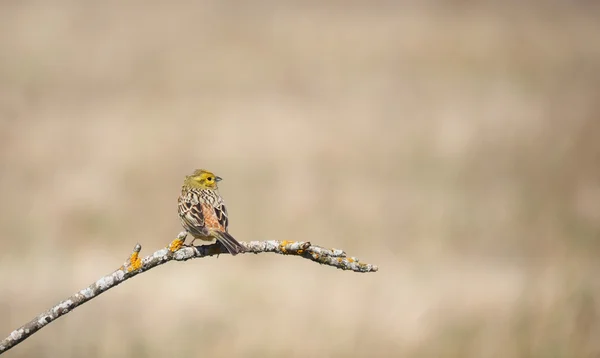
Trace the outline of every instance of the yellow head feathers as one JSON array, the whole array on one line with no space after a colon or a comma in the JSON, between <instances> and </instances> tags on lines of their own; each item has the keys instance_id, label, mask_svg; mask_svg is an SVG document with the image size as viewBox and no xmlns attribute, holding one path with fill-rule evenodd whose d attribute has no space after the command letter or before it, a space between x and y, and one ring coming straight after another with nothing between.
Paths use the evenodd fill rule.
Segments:
<instances>
[{"instance_id":1,"label":"yellow head feathers","mask_svg":"<svg viewBox=\"0 0 600 358\"><path fill-rule=\"evenodd\" d=\"M217 183L222 180L222 178L213 174L213 173L204 169L197 169L190 175L185 178L184 184L188 185L192 187L203 189L217 189Z\"/></svg>"}]
</instances>

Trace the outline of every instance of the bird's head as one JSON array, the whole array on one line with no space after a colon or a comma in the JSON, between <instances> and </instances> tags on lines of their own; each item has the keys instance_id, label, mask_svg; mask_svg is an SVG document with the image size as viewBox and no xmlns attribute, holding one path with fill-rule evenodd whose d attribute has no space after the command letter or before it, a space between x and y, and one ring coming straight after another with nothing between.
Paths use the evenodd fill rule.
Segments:
<instances>
[{"instance_id":1,"label":"bird's head","mask_svg":"<svg viewBox=\"0 0 600 358\"><path fill-rule=\"evenodd\" d=\"M197 169L190 175L186 177L184 183L192 187L203 189L217 189L217 183L222 180L222 178L213 174L212 172L202 169Z\"/></svg>"}]
</instances>

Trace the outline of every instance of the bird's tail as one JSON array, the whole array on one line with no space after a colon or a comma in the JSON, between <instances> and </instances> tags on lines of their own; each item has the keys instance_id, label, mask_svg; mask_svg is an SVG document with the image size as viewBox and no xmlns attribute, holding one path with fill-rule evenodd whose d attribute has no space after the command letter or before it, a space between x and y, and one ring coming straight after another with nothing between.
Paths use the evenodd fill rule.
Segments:
<instances>
[{"instance_id":1,"label":"bird's tail","mask_svg":"<svg viewBox=\"0 0 600 358\"><path fill-rule=\"evenodd\" d=\"M216 238L227 250L232 256L239 254L237 253L246 252L245 247L240 244L236 239L232 237L229 233L219 231L214 233Z\"/></svg>"}]
</instances>

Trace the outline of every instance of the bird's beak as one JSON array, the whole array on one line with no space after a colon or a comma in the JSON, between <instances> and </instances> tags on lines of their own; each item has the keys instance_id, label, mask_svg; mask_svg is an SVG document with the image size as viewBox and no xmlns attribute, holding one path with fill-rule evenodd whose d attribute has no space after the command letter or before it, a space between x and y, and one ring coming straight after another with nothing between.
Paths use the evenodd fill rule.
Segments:
<instances>
[{"instance_id":1,"label":"bird's beak","mask_svg":"<svg viewBox=\"0 0 600 358\"><path fill-rule=\"evenodd\" d=\"M216 176L215 179L216 182L218 182L222 180L222 178L218 176Z\"/></svg>"}]
</instances>

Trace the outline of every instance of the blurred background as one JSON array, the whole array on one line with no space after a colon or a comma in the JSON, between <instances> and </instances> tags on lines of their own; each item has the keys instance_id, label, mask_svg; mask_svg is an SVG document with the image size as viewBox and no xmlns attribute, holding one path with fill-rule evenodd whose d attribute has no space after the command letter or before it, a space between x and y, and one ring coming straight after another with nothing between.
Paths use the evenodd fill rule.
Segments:
<instances>
[{"instance_id":1,"label":"blurred background","mask_svg":"<svg viewBox=\"0 0 600 358\"><path fill-rule=\"evenodd\" d=\"M600 348L600 36L599 5L592 1L230 1L165 2L151 1L1 1L0 7L0 331L3 337L39 313L120 266L138 241L146 255L168 244L181 231L175 204L183 177L196 168L209 168L225 179L220 186L231 216L230 232L240 240L307 240L326 247L335 247L381 268L375 275L345 272L297 258L272 255L211 258L161 266L108 292L47 327L7 353L6 357L600 357Z\"/></svg>"}]
</instances>

